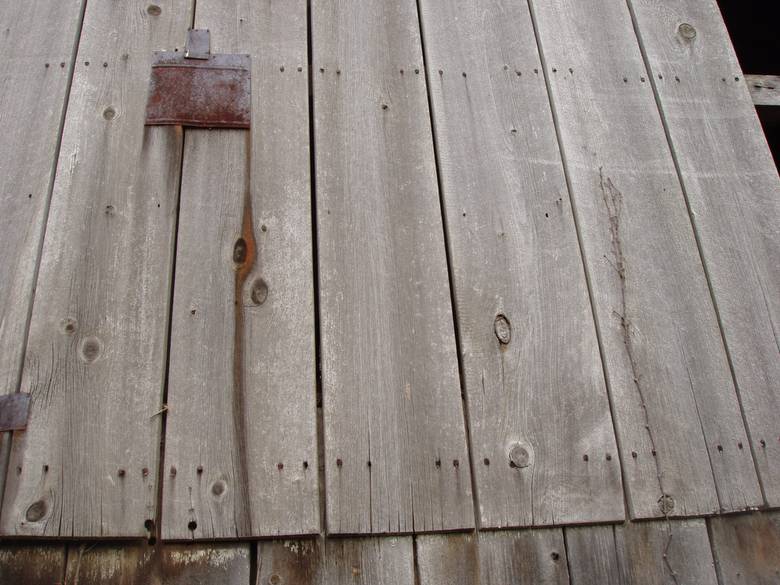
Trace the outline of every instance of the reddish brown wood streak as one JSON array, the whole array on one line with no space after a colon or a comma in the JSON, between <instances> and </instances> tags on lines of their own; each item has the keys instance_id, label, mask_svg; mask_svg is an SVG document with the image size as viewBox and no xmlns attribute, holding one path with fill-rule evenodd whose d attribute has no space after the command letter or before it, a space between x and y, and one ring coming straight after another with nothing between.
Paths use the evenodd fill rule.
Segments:
<instances>
[{"instance_id":1,"label":"reddish brown wood streak","mask_svg":"<svg viewBox=\"0 0 780 585\"><path fill-rule=\"evenodd\" d=\"M236 527L238 535L247 535L252 533L251 525L252 519L248 471L247 450L246 392L244 374L244 308L243 293L247 279L255 264L257 253L253 227L253 218L251 196L251 132L246 132L246 153L244 201L241 234L245 248L244 258L235 267L234 316L235 324L234 330L233 397L232 395L235 451L237 459L235 467L238 471L236 490Z\"/></svg>"}]
</instances>

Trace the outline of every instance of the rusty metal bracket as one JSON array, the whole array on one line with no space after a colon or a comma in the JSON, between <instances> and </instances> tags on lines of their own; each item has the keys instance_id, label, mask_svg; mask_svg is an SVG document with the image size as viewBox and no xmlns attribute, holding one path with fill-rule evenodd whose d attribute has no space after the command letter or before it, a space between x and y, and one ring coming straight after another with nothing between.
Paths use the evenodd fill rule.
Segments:
<instances>
[{"instance_id":1,"label":"rusty metal bracket","mask_svg":"<svg viewBox=\"0 0 780 585\"><path fill-rule=\"evenodd\" d=\"M30 393L14 393L0 396L0 432L22 430L26 429L30 406Z\"/></svg>"},{"instance_id":2,"label":"rusty metal bracket","mask_svg":"<svg viewBox=\"0 0 780 585\"><path fill-rule=\"evenodd\" d=\"M251 119L251 61L249 55L237 54L210 54L210 35L208 30L190 29L188 35L184 53L176 52L155 52L153 59L145 125L176 125L211 128L249 128Z\"/></svg>"}]
</instances>

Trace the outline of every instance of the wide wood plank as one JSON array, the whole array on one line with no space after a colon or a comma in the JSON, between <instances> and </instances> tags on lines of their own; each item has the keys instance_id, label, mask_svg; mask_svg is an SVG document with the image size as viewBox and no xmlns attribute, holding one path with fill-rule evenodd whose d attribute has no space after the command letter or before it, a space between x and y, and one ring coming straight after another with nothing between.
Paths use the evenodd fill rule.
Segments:
<instances>
[{"instance_id":1,"label":"wide wood plank","mask_svg":"<svg viewBox=\"0 0 780 585\"><path fill-rule=\"evenodd\" d=\"M780 445L776 413L780 411L780 211L780 179L715 0L683 0L679 2L657 2L632 0L637 26L680 173L710 281L766 500L770 506L780 506ZM723 454L739 452L742 448L740 435L722 443Z\"/></svg>"},{"instance_id":2,"label":"wide wood plank","mask_svg":"<svg viewBox=\"0 0 780 585\"><path fill-rule=\"evenodd\" d=\"M735 389L685 201L626 4L620 0L581 3L573 0L531 2L555 113L599 329L632 518L708 514L722 510L739 510L760 504L762 500Z\"/></svg>"},{"instance_id":3,"label":"wide wood plank","mask_svg":"<svg viewBox=\"0 0 780 585\"><path fill-rule=\"evenodd\" d=\"M212 53L248 53L252 58L253 130L186 130L173 313L163 503L163 537L168 539L295 535L319 532L320 523L317 463L315 356L308 105L306 2L200 0L196 10L195 27L210 29Z\"/></svg>"},{"instance_id":4,"label":"wide wood plank","mask_svg":"<svg viewBox=\"0 0 780 585\"><path fill-rule=\"evenodd\" d=\"M181 131L171 128L144 128L144 114L152 50L175 47L182 41L190 21L191 0L166 0L153 8L144 0L121 2L93 2L87 8L65 126L43 251L21 390L32 394L32 409L27 432L15 434L0 525L3 534L92 537L145 535L144 521L155 517L160 433L160 406L164 382L170 278L181 152Z\"/></svg>"},{"instance_id":5,"label":"wide wood plank","mask_svg":"<svg viewBox=\"0 0 780 585\"><path fill-rule=\"evenodd\" d=\"M587 286L548 97L527 4L484 0L421 0L422 20L443 194L451 253L481 525L495 527L621 520L624 516L619 460ZM513 453L525 453L526 464L513 462Z\"/></svg>"},{"instance_id":6,"label":"wide wood plank","mask_svg":"<svg viewBox=\"0 0 780 585\"><path fill-rule=\"evenodd\" d=\"M471 585L477 583L481 585L565 585L569 583L563 535L561 529L540 529L506 532L484 532L477 535L431 535L416 537L416 551L421 585Z\"/></svg>"},{"instance_id":7,"label":"wide wood plank","mask_svg":"<svg viewBox=\"0 0 780 585\"><path fill-rule=\"evenodd\" d=\"M413 546L411 537L386 537L382 538L348 539L261 542L258 546L257 573L257 583L263 584L328 585L411 585L415 584Z\"/></svg>"},{"instance_id":8,"label":"wide wood plank","mask_svg":"<svg viewBox=\"0 0 780 585\"><path fill-rule=\"evenodd\" d=\"M85 585L250 585L251 550L249 544L235 545L170 545L151 547L144 545L99 544L80 544L69 547L65 584Z\"/></svg>"},{"instance_id":9,"label":"wide wood plank","mask_svg":"<svg viewBox=\"0 0 780 585\"><path fill-rule=\"evenodd\" d=\"M62 582L65 573L66 555L66 546L59 544L2 544L0 548L0 583L11 585L54 585Z\"/></svg>"},{"instance_id":10,"label":"wide wood plank","mask_svg":"<svg viewBox=\"0 0 780 585\"><path fill-rule=\"evenodd\" d=\"M466 528L473 525L472 497L443 233L416 5L413 0L316 0L312 5L316 169L324 428L326 457L327 529L333 533L391 533Z\"/></svg>"},{"instance_id":11,"label":"wide wood plank","mask_svg":"<svg viewBox=\"0 0 780 585\"><path fill-rule=\"evenodd\" d=\"M2 84L0 91L0 126L3 130L0 142L0 230L3 239L0 248L0 345L0 394L15 392L19 386L24 346L42 231L45 224L55 159L81 15L82 0L66 0L61 2L36 2L4 3L0 8L0 26L3 32L0 41L3 57L0 69Z\"/></svg>"},{"instance_id":12,"label":"wide wood plank","mask_svg":"<svg viewBox=\"0 0 780 585\"><path fill-rule=\"evenodd\" d=\"M611 526L598 526L566 529L566 540L572 585L678 585L686 583L701 585L717 585L718 581L710 548L705 520L669 520Z\"/></svg>"},{"instance_id":13,"label":"wide wood plank","mask_svg":"<svg viewBox=\"0 0 780 585\"><path fill-rule=\"evenodd\" d=\"M711 544L721 585L749 584L754 585L776 585L780 580L780 513L755 513L746 515L718 517L710 519Z\"/></svg>"},{"instance_id":14,"label":"wide wood plank","mask_svg":"<svg viewBox=\"0 0 780 585\"><path fill-rule=\"evenodd\" d=\"M0 7L0 46L3 56L0 66L0 126L3 130L0 141L0 270L0 395L18 391L37 266L48 209L66 101L82 14L83 0L67 0L60 2L21 2L3 3ZM10 433L0 435L0 494L2 494L11 442Z\"/></svg>"}]
</instances>

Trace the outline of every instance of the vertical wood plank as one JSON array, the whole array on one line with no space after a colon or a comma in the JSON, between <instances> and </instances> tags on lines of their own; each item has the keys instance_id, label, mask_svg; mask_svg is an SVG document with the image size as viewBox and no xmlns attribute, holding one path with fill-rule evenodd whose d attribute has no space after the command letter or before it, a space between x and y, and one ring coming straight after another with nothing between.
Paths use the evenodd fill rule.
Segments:
<instances>
[{"instance_id":1,"label":"vertical wood plank","mask_svg":"<svg viewBox=\"0 0 780 585\"><path fill-rule=\"evenodd\" d=\"M416 5L413 0L316 1L312 5L316 168L323 391L328 530L332 533L391 533L466 528L473 525L470 473L462 409L445 251Z\"/></svg>"},{"instance_id":2,"label":"vertical wood plank","mask_svg":"<svg viewBox=\"0 0 780 585\"><path fill-rule=\"evenodd\" d=\"M712 549L721 585L731 585L747 583L754 585L773 585L780 581L780 513L755 513L746 515L717 517L709 519Z\"/></svg>"},{"instance_id":3,"label":"vertical wood plank","mask_svg":"<svg viewBox=\"0 0 780 585\"><path fill-rule=\"evenodd\" d=\"M739 510L760 504L762 499L735 390L689 216L626 4L621 0L584 3L566 0L557 3L531 2L556 117L595 306L632 517L709 514L721 510Z\"/></svg>"},{"instance_id":4,"label":"vertical wood plank","mask_svg":"<svg viewBox=\"0 0 780 585\"><path fill-rule=\"evenodd\" d=\"M656 585L679 585L685 583L694 583L702 585L717 585L717 580L706 527L705 520L671 520L636 523L614 526L575 527L566 529L567 552L572 581L572 585L631 584Z\"/></svg>"},{"instance_id":5,"label":"vertical wood plank","mask_svg":"<svg viewBox=\"0 0 780 585\"><path fill-rule=\"evenodd\" d=\"M51 544L2 544L0 548L0 583L11 585L15 584L32 585L53 585L61 582L65 573L66 549L65 545Z\"/></svg>"},{"instance_id":6,"label":"vertical wood plank","mask_svg":"<svg viewBox=\"0 0 780 585\"><path fill-rule=\"evenodd\" d=\"M411 585L415 584L412 538L386 537L366 539L346 539L262 542L258 546L257 583L309 585Z\"/></svg>"},{"instance_id":7,"label":"vertical wood plank","mask_svg":"<svg viewBox=\"0 0 780 585\"><path fill-rule=\"evenodd\" d=\"M421 0L422 19L442 188L450 245L479 504L482 526L494 527L622 520L624 514L619 460L584 271L551 112L527 4L492 1ZM528 465L520 467L512 463L512 449L528 452Z\"/></svg>"},{"instance_id":8,"label":"vertical wood plank","mask_svg":"<svg viewBox=\"0 0 780 585\"><path fill-rule=\"evenodd\" d=\"M252 64L251 168L247 166L249 132L233 130L186 130L173 313L163 512L163 538L220 538L318 533L319 529L311 205L309 176L306 1L287 2L232 0L202 0L197 4L196 27L210 29L212 53L250 53ZM248 249L244 259L234 256L240 238Z\"/></svg>"},{"instance_id":9,"label":"vertical wood plank","mask_svg":"<svg viewBox=\"0 0 780 585\"><path fill-rule=\"evenodd\" d=\"M631 0L637 27L692 215L720 319L767 503L772 506L780 506L780 444L775 413L780 411L780 263L780 181L721 15L715 1L654 2ZM723 450L740 449L732 440Z\"/></svg>"},{"instance_id":10,"label":"vertical wood plank","mask_svg":"<svg viewBox=\"0 0 780 585\"><path fill-rule=\"evenodd\" d=\"M191 0L166 0L150 11L146 1L90 3L86 12L65 126L43 251L21 389L32 394L31 416L26 432L15 434L2 512L1 529L4 534L89 537L145 535L144 520L155 517L160 433L159 411L164 382L170 276L181 152L181 132L171 128L144 128L144 113L152 50L173 47L183 39L190 20Z\"/></svg>"},{"instance_id":11,"label":"vertical wood plank","mask_svg":"<svg viewBox=\"0 0 780 585\"><path fill-rule=\"evenodd\" d=\"M168 545L155 547L133 544L82 544L69 547L66 578L65 583L83 585L250 585L250 545Z\"/></svg>"},{"instance_id":12,"label":"vertical wood plank","mask_svg":"<svg viewBox=\"0 0 780 585\"><path fill-rule=\"evenodd\" d=\"M82 8L82 0L67 0L55 3L35 2L4 3L0 8L1 46L3 55L0 72L3 82L0 92L0 125L3 129L0 144L0 230L3 235L3 244L0 250L0 346L0 394L16 392L20 379L22 359L42 230L45 223L56 153Z\"/></svg>"},{"instance_id":13,"label":"vertical wood plank","mask_svg":"<svg viewBox=\"0 0 780 585\"><path fill-rule=\"evenodd\" d=\"M3 236L0 253L0 394L14 393L19 390L24 350L40 251L48 209L70 78L83 8L83 0L68 0L51 4L41 2L4 3L0 8L0 46L3 56L0 73L3 83L0 89L0 126L3 130L0 140L0 232ZM10 433L1 433L0 438L0 495L3 491L11 442Z\"/></svg>"},{"instance_id":14,"label":"vertical wood plank","mask_svg":"<svg viewBox=\"0 0 780 585\"><path fill-rule=\"evenodd\" d=\"M433 535L417 537L417 559L421 585L469 585L477 583L481 585L502 585L510 583L520 585L565 585L569 583L562 530L558 529L540 529L505 532L484 532L477 535Z\"/></svg>"}]
</instances>

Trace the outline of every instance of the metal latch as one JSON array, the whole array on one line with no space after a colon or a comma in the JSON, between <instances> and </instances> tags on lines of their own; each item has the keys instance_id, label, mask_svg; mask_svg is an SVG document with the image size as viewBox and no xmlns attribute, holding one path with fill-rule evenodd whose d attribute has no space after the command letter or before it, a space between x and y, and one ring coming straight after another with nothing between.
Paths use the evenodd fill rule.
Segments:
<instances>
[{"instance_id":1,"label":"metal latch","mask_svg":"<svg viewBox=\"0 0 780 585\"><path fill-rule=\"evenodd\" d=\"M30 407L30 393L14 393L0 396L0 432L22 430L26 429Z\"/></svg>"},{"instance_id":2,"label":"metal latch","mask_svg":"<svg viewBox=\"0 0 780 585\"><path fill-rule=\"evenodd\" d=\"M184 53L176 52L154 52L146 114L145 125L176 125L215 128L249 128L251 116L251 61L248 54L210 54L210 34L208 30L189 29Z\"/></svg>"}]
</instances>

